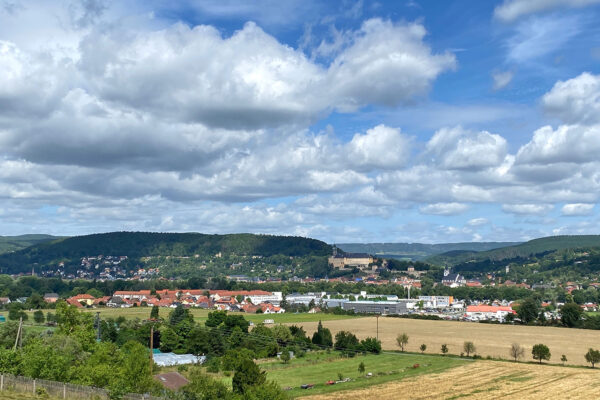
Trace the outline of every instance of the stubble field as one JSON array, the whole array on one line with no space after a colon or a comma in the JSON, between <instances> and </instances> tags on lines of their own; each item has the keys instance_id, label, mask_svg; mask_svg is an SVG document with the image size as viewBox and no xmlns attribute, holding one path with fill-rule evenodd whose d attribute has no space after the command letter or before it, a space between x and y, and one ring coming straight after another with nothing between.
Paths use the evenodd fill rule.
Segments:
<instances>
[{"instance_id":1,"label":"stubble field","mask_svg":"<svg viewBox=\"0 0 600 400\"><path fill-rule=\"evenodd\" d=\"M534 344L542 343L548 346L552 354L550 363L560 363L561 354L566 356L570 365L587 365L584 355L590 347L600 349L600 331L549 327L488 324L450 321L435 321L385 317L380 317L379 322L379 338L382 342L383 348L389 350L397 350L396 337L404 331L409 335L409 341L406 351L418 352L421 344L427 344L426 352L440 354L441 344L448 344L449 354L461 354L465 341L472 341L476 347L476 353L484 357L489 356L496 358L509 359L508 349L512 343L517 343L525 348L524 361L532 361L531 349ZM340 330L350 331L361 339L369 336L376 337L377 323L375 316L352 320L324 321L323 325L331 330L333 335ZM301 324L310 335L316 330L318 322L305 322Z\"/></svg>"},{"instance_id":2,"label":"stubble field","mask_svg":"<svg viewBox=\"0 0 600 400\"><path fill-rule=\"evenodd\" d=\"M591 399L600 397L600 371L588 369L492 361L479 361L434 374L413 377L400 381L363 389L306 397L305 400L352 400L365 399L394 400L409 399L413 400L436 399L506 399L532 400L537 399Z\"/></svg>"}]
</instances>

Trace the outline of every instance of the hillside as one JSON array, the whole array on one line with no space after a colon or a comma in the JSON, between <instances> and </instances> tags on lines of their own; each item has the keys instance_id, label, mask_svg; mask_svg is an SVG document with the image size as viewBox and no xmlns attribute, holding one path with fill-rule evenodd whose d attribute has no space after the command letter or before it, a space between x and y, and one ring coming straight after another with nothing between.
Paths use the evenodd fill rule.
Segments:
<instances>
[{"instance_id":1,"label":"hillside","mask_svg":"<svg viewBox=\"0 0 600 400\"><path fill-rule=\"evenodd\" d=\"M16 251L23 249L27 247L41 243L48 242L53 240L60 239L60 237L50 236L52 235L34 234L26 234L28 235L10 236L0 236L0 254Z\"/></svg>"},{"instance_id":2,"label":"hillside","mask_svg":"<svg viewBox=\"0 0 600 400\"><path fill-rule=\"evenodd\" d=\"M459 243L424 244L420 243L345 243L335 245L346 252L359 253L367 253L383 257L414 260L422 260L430 256L455 251L461 251L478 252L490 250L503 247L518 245L521 242L464 242Z\"/></svg>"},{"instance_id":3,"label":"hillside","mask_svg":"<svg viewBox=\"0 0 600 400\"><path fill-rule=\"evenodd\" d=\"M516 245L478 252L448 252L430 257L425 260L428 262L437 265L454 266L463 263L489 261L493 262L518 258L525 258L532 255L566 249L588 247L595 247L600 246L600 235L579 235L575 236L555 236L536 239Z\"/></svg>"},{"instance_id":4,"label":"hillside","mask_svg":"<svg viewBox=\"0 0 600 400\"><path fill-rule=\"evenodd\" d=\"M125 256L134 261L143 257L162 256L184 257L203 256L213 256L220 252L226 255L256 255L266 257L277 255L290 256L326 256L331 254L331 247L325 243L318 240L298 237L245 234L212 235L196 233L157 233L135 232L116 232L73 237L50 242L42 243L14 252L0 255L0 266L4 272L14 273L28 271L35 265L42 267L60 263L78 263L82 257L102 255Z\"/></svg>"}]
</instances>

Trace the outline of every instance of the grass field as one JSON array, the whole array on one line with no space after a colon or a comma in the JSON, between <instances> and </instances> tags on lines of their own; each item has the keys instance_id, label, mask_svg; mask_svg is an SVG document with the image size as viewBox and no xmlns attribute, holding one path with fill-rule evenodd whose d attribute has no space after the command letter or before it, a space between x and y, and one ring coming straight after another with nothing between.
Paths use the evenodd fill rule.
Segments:
<instances>
[{"instance_id":1,"label":"grass field","mask_svg":"<svg viewBox=\"0 0 600 400\"><path fill-rule=\"evenodd\" d=\"M297 397L323 393L328 393L351 390L385 383L424 374L437 373L474 361L450 357L413 354L387 353L376 355L359 355L351 358L343 357L336 353L316 352L318 353L307 353L305 357L291 360L287 365L278 360L267 360L263 362L259 362L261 369L267 372L267 379L274 381L283 388L292 388L285 392L291 397ZM325 383L330 380L338 381L338 373L352 381L331 385ZM358 366L362 361L365 365L365 375L359 373ZM231 377L220 376L224 383L231 385ZM299 388L304 384L314 384L313 388L309 390ZM413 368L414 364L419 364L419 368ZM367 378L368 373L373 375Z\"/></svg>"},{"instance_id":2,"label":"grass field","mask_svg":"<svg viewBox=\"0 0 600 400\"><path fill-rule=\"evenodd\" d=\"M38 400L42 397L35 396L32 394L28 394L13 392L3 391L1 392L0 393L0 400ZM51 400L53 398L50 398L46 397L47 400Z\"/></svg>"},{"instance_id":3,"label":"grass field","mask_svg":"<svg viewBox=\"0 0 600 400\"><path fill-rule=\"evenodd\" d=\"M353 400L366 399L389 400L411 399L415 400L434 399L496 399L500 398L525 400L540 399L591 399L600 397L600 371L588 369L541 365L493 361L478 361L450 369L438 374L423 375L363 389L306 397L305 400Z\"/></svg>"},{"instance_id":4,"label":"grass field","mask_svg":"<svg viewBox=\"0 0 600 400\"><path fill-rule=\"evenodd\" d=\"M546 344L552 353L551 362L559 364L562 353L568 357L567 364L580 365L587 365L584 355L590 347L600 348L600 332L593 330L572 329L564 328L487 324L450 321L437 321L381 317L379 321L379 339L382 340L383 348L397 350L396 336L405 331L409 336L408 351L417 352L422 343L427 344L427 352L439 354L441 345L448 344L450 354L461 354L464 341L473 341L479 355L505 359L509 358L508 349L513 342L525 347L525 360L531 360L531 349L534 344L541 343ZM370 336L376 336L376 317L367 317L358 320L328 321L323 325L331 330L333 335L340 330L351 331L361 339ZM317 323L306 322L301 324L310 335L316 330Z\"/></svg>"}]
</instances>

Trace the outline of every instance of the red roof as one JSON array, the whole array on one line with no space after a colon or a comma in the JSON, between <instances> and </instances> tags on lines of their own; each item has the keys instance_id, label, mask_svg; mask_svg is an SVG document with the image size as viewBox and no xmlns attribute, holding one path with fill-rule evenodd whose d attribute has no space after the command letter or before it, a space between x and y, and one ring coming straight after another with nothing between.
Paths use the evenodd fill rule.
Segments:
<instances>
[{"instance_id":1,"label":"red roof","mask_svg":"<svg viewBox=\"0 0 600 400\"><path fill-rule=\"evenodd\" d=\"M494 313L500 311L504 311L514 313L516 312L509 306L500 306L478 305L470 305L472 306L467 306L467 308L466 312L489 312Z\"/></svg>"}]
</instances>

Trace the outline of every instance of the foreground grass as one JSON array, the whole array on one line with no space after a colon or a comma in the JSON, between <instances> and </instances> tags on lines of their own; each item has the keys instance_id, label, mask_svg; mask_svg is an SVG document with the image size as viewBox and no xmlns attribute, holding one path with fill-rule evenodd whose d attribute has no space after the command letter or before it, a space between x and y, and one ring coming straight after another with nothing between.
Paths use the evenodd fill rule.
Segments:
<instances>
[{"instance_id":1,"label":"foreground grass","mask_svg":"<svg viewBox=\"0 0 600 400\"><path fill-rule=\"evenodd\" d=\"M39 400L41 397L36 396L32 394L28 394L16 392L6 391L1 391L0 394L0 400ZM50 400L54 398L51 398L45 397L46 400Z\"/></svg>"},{"instance_id":2,"label":"foreground grass","mask_svg":"<svg viewBox=\"0 0 600 400\"><path fill-rule=\"evenodd\" d=\"M302 358L292 360L289 364L271 360L260 363L260 368L267 372L267 379L274 381L283 388L293 388L286 391L292 398L310 395L329 393L348 390L353 390L424 374L438 373L471 361L449 357L399 353L386 353L378 355L359 355L351 358L343 357L336 353L317 352L308 354ZM352 381L331 385L325 383L330 380L338 381L338 373ZM365 366L365 375L358 373L358 366L362 361ZM314 384L313 389L300 389L302 384ZM231 384L231 377L222 377L224 383ZM419 368L413 368L414 364L419 364ZM367 378L368 373L373 375Z\"/></svg>"}]
</instances>

